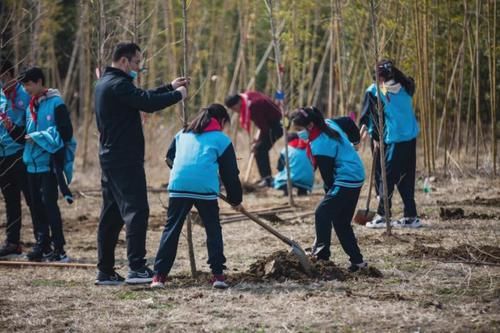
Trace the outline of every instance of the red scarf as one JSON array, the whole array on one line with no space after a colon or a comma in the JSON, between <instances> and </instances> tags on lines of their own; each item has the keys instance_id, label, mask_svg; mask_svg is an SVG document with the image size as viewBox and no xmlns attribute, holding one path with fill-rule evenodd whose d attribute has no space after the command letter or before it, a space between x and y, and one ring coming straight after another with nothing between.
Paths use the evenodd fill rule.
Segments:
<instances>
[{"instance_id":1,"label":"red scarf","mask_svg":"<svg viewBox=\"0 0 500 333\"><path fill-rule=\"evenodd\" d=\"M15 102L17 95L17 83L12 85L9 88L3 87L3 91L7 99L11 101L12 108L13 110L15 106Z\"/></svg>"},{"instance_id":2,"label":"red scarf","mask_svg":"<svg viewBox=\"0 0 500 333\"><path fill-rule=\"evenodd\" d=\"M250 114L250 100L249 102L248 97L246 94L242 93L240 96L241 105L240 110L240 126L248 132L250 132L251 127Z\"/></svg>"},{"instance_id":3,"label":"red scarf","mask_svg":"<svg viewBox=\"0 0 500 333\"><path fill-rule=\"evenodd\" d=\"M210 122L209 123L205 128L203 131L203 132L218 131L222 131L222 128L219 122L215 118L211 118Z\"/></svg>"},{"instance_id":4,"label":"red scarf","mask_svg":"<svg viewBox=\"0 0 500 333\"><path fill-rule=\"evenodd\" d=\"M39 100L47 94L48 90L49 89L44 89L40 94L36 96L32 96L30 101L29 105L31 116L34 122L36 123L37 121L37 109L39 104Z\"/></svg>"},{"instance_id":5,"label":"red scarf","mask_svg":"<svg viewBox=\"0 0 500 333\"><path fill-rule=\"evenodd\" d=\"M288 142L288 146L299 149L305 149L306 151L307 156L311 162L314 167L316 163L314 156L312 154L309 141L305 141L299 138L295 138Z\"/></svg>"},{"instance_id":6,"label":"red scarf","mask_svg":"<svg viewBox=\"0 0 500 333\"><path fill-rule=\"evenodd\" d=\"M310 146L312 142L313 141L318 137L320 136L322 132L321 131L318 126L313 126L313 128L309 131L309 135L308 144L306 148L307 155L310 159L314 167L316 166L316 161L313 155L312 154L311 148Z\"/></svg>"}]
</instances>

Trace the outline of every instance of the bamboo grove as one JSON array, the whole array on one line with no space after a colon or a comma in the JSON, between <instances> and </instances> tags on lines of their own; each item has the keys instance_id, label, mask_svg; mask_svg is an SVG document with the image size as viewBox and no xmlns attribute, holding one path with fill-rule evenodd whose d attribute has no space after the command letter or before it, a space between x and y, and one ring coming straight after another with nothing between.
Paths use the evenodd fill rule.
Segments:
<instances>
[{"instance_id":1,"label":"bamboo grove","mask_svg":"<svg viewBox=\"0 0 500 333\"><path fill-rule=\"evenodd\" d=\"M182 0L2 0L0 4L0 34L1 55L13 59L18 68L36 63L47 71L49 84L60 88L73 113L82 145L80 151L84 167L89 151L89 133L93 120L93 84L105 65L109 63L112 46L119 40L133 40L141 45L145 54L144 70L140 84L145 87L153 86L182 73L184 67L188 67L193 81L188 114L192 114L197 106L223 100L228 93L246 89L258 89L272 96L278 87L270 24L265 0L187 0L189 15L189 52L187 60L183 59L183 29ZM428 175L442 169L446 174L452 169L462 173L466 166L493 175L497 169L497 140L500 129L497 104L499 63L498 26L499 7L496 0L387 0L375 2L379 56L391 59L406 73L414 77L417 83L415 106L421 127L420 150L425 171ZM282 82L288 108L316 104L330 116L359 113L364 91L371 81L374 55L369 1L360 0L278 0L275 29L281 44ZM179 121L180 116L164 115Z\"/></svg>"}]
</instances>

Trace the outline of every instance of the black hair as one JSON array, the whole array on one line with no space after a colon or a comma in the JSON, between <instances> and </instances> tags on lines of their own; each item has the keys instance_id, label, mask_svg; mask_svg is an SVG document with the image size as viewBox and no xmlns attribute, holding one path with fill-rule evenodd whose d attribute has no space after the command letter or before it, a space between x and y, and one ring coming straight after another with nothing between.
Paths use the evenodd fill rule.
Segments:
<instances>
[{"instance_id":1,"label":"black hair","mask_svg":"<svg viewBox=\"0 0 500 333\"><path fill-rule=\"evenodd\" d=\"M2 60L0 68L0 75L5 73L9 73L13 78L15 74L15 70L13 65L12 62L7 59L3 58L2 59Z\"/></svg>"},{"instance_id":2,"label":"black hair","mask_svg":"<svg viewBox=\"0 0 500 333\"><path fill-rule=\"evenodd\" d=\"M391 60L383 59L377 63L377 67L376 69L380 78L385 82L392 79L397 83L402 85L409 95L413 96L415 89L415 83L412 77L408 77L395 66Z\"/></svg>"},{"instance_id":3,"label":"black hair","mask_svg":"<svg viewBox=\"0 0 500 333\"><path fill-rule=\"evenodd\" d=\"M291 114L291 120L293 124L299 126L303 127L307 127L311 122L323 132L331 138L336 139L340 137L339 133L331 128L325 123L325 119L323 115L319 109L313 106L309 107L303 107L298 109Z\"/></svg>"},{"instance_id":4,"label":"black hair","mask_svg":"<svg viewBox=\"0 0 500 333\"><path fill-rule=\"evenodd\" d=\"M32 67L23 71L19 77L19 81L23 83L32 82L36 83L37 81L41 79L42 81L42 85L45 85L45 77L43 72L41 68L37 67Z\"/></svg>"},{"instance_id":5,"label":"black hair","mask_svg":"<svg viewBox=\"0 0 500 333\"><path fill-rule=\"evenodd\" d=\"M141 50L139 46L135 43L131 42L121 42L116 45L116 46L113 52L112 59L113 62L117 62L123 57L127 58L129 61L135 56L137 52L141 52Z\"/></svg>"},{"instance_id":6,"label":"black hair","mask_svg":"<svg viewBox=\"0 0 500 333\"><path fill-rule=\"evenodd\" d=\"M196 116L187 127L184 132L192 131L194 133L199 134L203 132L205 128L210 124L211 118L215 118L219 123L222 127L224 123L230 123L230 118L228 113L226 109L223 105L219 104L212 104L205 108L202 108Z\"/></svg>"},{"instance_id":7,"label":"black hair","mask_svg":"<svg viewBox=\"0 0 500 333\"><path fill-rule=\"evenodd\" d=\"M225 100L225 105L229 108L233 107L235 105L239 102L240 102L241 98L239 94L229 95Z\"/></svg>"}]
</instances>

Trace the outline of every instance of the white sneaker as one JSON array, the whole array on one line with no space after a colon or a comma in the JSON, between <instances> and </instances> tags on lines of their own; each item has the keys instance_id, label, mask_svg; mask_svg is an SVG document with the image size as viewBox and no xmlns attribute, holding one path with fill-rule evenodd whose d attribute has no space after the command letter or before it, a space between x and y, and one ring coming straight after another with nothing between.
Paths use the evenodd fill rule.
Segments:
<instances>
[{"instance_id":1,"label":"white sneaker","mask_svg":"<svg viewBox=\"0 0 500 333\"><path fill-rule=\"evenodd\" d=\"M394 221L392 224L393 227L402 228L418 228L422 227L422 223L418 217L403 217L402 219Z\"/></svg>"},{"instance_id":2,"label":"white sneaker","mask_svg":"<svg viewBox=\"0 0 500 333\"><path fill-rule=\"evenodd\" d=\"M377 214L370 222L366 223L366 227L368 228L377 229L385 228L386 226L386 221L385 217L381 216Z\"/></svg>"}]
</instances>

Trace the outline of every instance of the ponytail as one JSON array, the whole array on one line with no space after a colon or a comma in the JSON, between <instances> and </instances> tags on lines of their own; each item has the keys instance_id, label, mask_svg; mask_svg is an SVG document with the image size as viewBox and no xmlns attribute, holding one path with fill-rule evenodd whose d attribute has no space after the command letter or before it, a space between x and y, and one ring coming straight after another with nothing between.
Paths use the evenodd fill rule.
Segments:
<instances>
[{"instance_id":1,"label":"ponytail","mask_svg":"<svg viewBox=\"0 0 500 333\"><path fill-rule=\"evenodd\" d=\"M212 104L207 107L201 109L197 115L191 122L183 132L192 132L196 134L202 133L209 124L212 118L215 118L219 123L222 128L225 123L230 123L230 118L225 107L220 104Z\"/></svg>"},{"instance_id":2,"label":"ponytail","mask_svg":"<svg viewBox=\"0 0 500 333\"><path fill-rule=\"evenodd\" d=\"M318 108L312 106L310 107L306 107L300 108L292 113L291 120L295 125L303 127L307 127L311 122L322 132L326 134L333 139L337 139L340 137L339 133L331 128L326 124L324 116Z\"/></svg>"}]
</instances>

